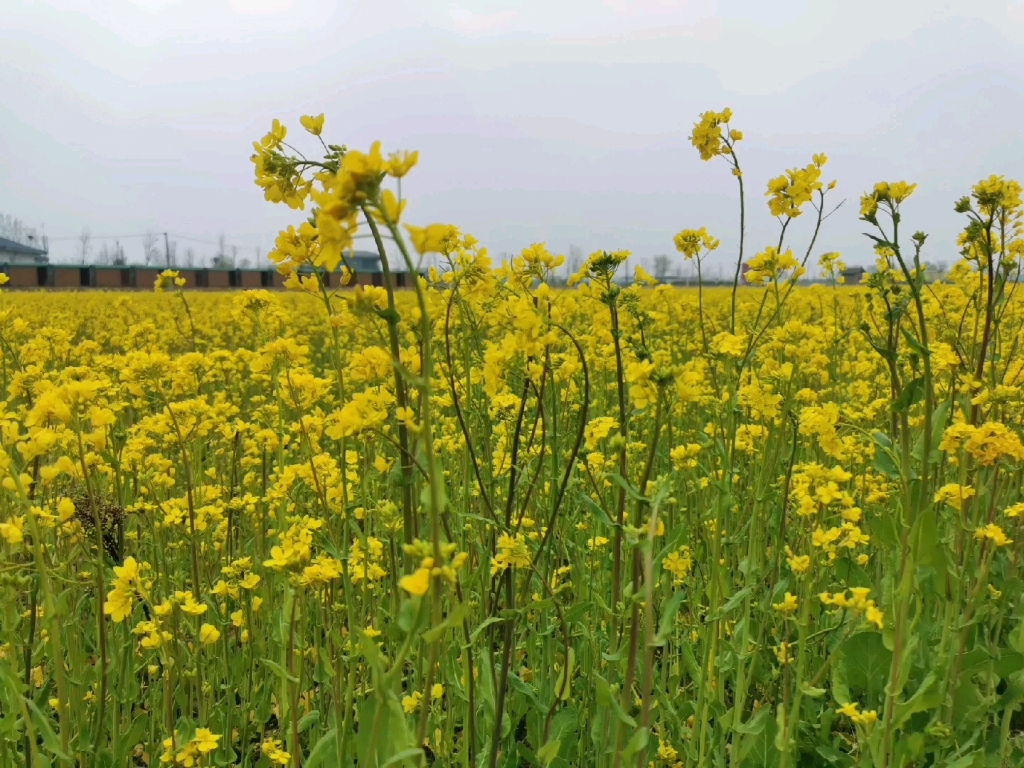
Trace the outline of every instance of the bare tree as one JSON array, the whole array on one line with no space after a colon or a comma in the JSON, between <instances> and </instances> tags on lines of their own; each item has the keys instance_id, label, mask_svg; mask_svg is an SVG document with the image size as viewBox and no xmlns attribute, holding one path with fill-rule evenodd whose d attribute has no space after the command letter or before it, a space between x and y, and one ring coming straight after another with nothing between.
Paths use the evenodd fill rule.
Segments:
<instances>
[{"instance_id":1,"label":"bare tree","mask_svg":"<svg viewBox=\"0 0 1024 768\"><path fill-rule=\"evenodd\" d=\"M116 240L112 247L108 242L104 242L97 259L97 263L101 265L125 265L127 262L123 246Z\"/></svg>"},{"instance_id":2,"label":"bare tree","mask_svg":"<svg viewBox=\"0 0 1024 768\"><path fill-rule=\"evenodd\" d=\"M18 243L43 250L44 252L48 251L48 240L41 226L39 232L34 228L26 226L22 221L9 214L0 214L0 236Z\"/></svg>"},{"instance_id":3,"label":"bare tree","mask_svg":"<svg viewBox=\"0 0 1024 768\"><path fill-rule=\"evenodd\" d=\"M581 247L571 244L569 247L569 254L567 262L567 268L570 275L575 274L580 268L584 262L583 251Z\"/></svg>"},{"instance_id":4,"label":"bare tree","mask_svg":"<svg viewBox=\"0 0 1024 768\"><path fill-rule=\"evenodd\" d=\"M143 257L145 265L154 265L159 264L164 260L159 248L157 234L148 229L142 239Z\"/></svg>"},{"instance_id":5,"label":"bare tree","mask_svg":"<svg viewBox=\"0 0 1024 768\"><path fill-rule=\"evenodd\" d=\"M185 249L185 265L187 268L191 268L195 266L196 260L195 253L193 248L190 247Z\"/></svg>"},{"instance_id":6,"label":"bare tree","mask_svg":"<svg viewBox=\"0 0 1024 768\"><path fill-rule=\"evenodd\" d=\"M91 234L88 227L84 227L79 237L79 257L80 263L85 264L88 262L92 244L91 241Z\"/></svg>"},{"instance_id":7,"label":"bare tree","mask_svg":"<svg viewBox=\"0 0 1024 768\"><path fill-rule=\"evenodd\" d=\"M21 221L10 214L0 214L0 237L20 243L25 244L27 229Z\"/></svg>"},{"instance_id":8,"label":"bare tree","mask_svg":"<svg viewBox=\"0 0 1024 768\"><path fill-rule=\"evenodd\" d=\"M654 276L659 280L663 280L668 274L671 262L667 254L661 254L654 256L653 261Z\"/></svg>"},{"instance_id":9,"label":"bare tree","mask_svg":"<svg viewBox=\"0 0 1024 768\"><path fill-rule=\"evenodd\" d=\"M213 268L228 269L234 268L237 260L238 249L237 246L228 246L224 234L222 233L218 235L218 250L212 261Z\"/></svg>"}]
</instances>

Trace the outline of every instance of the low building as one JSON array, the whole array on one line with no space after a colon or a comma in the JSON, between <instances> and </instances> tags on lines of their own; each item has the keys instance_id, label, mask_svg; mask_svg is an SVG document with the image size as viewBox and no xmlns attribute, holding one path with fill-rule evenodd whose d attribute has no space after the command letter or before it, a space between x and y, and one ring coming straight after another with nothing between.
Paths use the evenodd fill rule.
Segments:
<instances>
[{"instance_id":1,"label":"low building","mask_svg":"<svg viewBox=\"0 0 1024 768\"><path fill-rule=\"evenodd\" d=\"M53 288L65 290L78 290L84 288L152 290L164 267L152 265L118 265L50 264L45 251L0 238L0 272L8 275L7 289ZM274 268L242 268L190 267L177 270L184 279L186 289L228 290L233 289L282 288L285 278ZM381 259L375 252L358 251L346 255L346 264L354 272L348 286L384 286L384 279ZM404 262L391 265L394 288L411 288L414 284ZM324 276L327 288L341 288L340 268L335 272ZM309 275L312 270L308 264L299 268L300 275Z\"/></svg>"},{"instance_id":2,"label":"low building","mask_svg":"<svg viewBox=\"0 0 1024 768\"><path fill-rule=\"evenodd\" d=\"M0 237L0 264L15 266L30 266L47 265L48 261L47 250L24 244L6 238Z\"/></svg>"},{"instance_id":3,"label":"low building","mask_svg":"<svg viewBox=\"0 0 1024 768\"><path fill-rule=\"evenodd\" d=\"M844 279L844 284L849 285L856 285L860 284L866 274L868 274L866 269L861 266L853 266L845 268L841 273L841 275Z\"/></svg>"}]
</instances>

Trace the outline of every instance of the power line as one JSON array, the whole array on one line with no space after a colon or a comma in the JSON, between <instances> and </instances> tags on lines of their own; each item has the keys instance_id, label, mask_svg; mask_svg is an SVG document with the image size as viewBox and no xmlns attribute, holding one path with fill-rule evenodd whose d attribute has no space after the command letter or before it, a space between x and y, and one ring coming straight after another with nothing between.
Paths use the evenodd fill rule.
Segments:
<instances>
[{"instance_id":1,"label":"power line","mask_svg":"<svg viewBox=\"0 0 1024 768\"><path fill-rule=\"evenodd\" d=\"M89 239L94 241L111 240L124 240L151 236L155 238L163 234L175 239L213 246L221 246L220 241L213 241L175 233L147 232L148 233L117 235L89 235ZM81 239L82 235L70 236L49 237L49 242L62 241L76 241ZM251 245L245 246L224 241L224 246L242 249L256 247ZM271 238L276 238L276 232Z\"/></svg>"},{"instance_id":2,"label":"power line","mask_svg":"<svg viewBox=\"0 0 1024 768\"><path fill-rule=\"evenodd\" d=\"M154 232L147 233L111 236L101 235L89 235L89 240L117 240L139 238L150 236L156 238L161 235L166 235L173 239L214 246L221 246L219 241L204 240L199 238L174 233ZM72 236L48 237L49 241L63 241L80 240L82 235ZM223 244L228 247L235 247L240 249L258 247L252 245L244 246L226 242ZM354 239L365 239L373 236L368 234L355 235ZM268 236L272 240L276 239L278 233Z\"/></svg>"},{"instance_id":3,"label":"power line","mask_svg":"<svg viewBox=\"0 0 1024 768\"><path fill-rule=\"evenodd\" d=\"M141 234L124 235L112 236L94 236L90 234L88 238L97 240L118 239L128 239L138 237L145 237L147 233ZM49 241L75 240L80 240L81 235L75 236L48 237Z\"/></svg>"}]
</instances>

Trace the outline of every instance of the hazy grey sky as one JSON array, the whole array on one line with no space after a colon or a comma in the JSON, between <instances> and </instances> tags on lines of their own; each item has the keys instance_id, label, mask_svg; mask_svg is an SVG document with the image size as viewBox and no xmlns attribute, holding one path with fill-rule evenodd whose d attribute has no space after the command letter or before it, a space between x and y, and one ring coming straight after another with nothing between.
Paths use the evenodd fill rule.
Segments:
<instances>
[{"instance_id":1,"label":"hazy grey sky","mask_svg":"<svg viewBox=\"0 0 1024 768\"><path fill-rule=\"evenodd\" d=\"M363 149L379 137L387 149L420 149L421 161L404 186L411 223L450 222L479 237L496 254L545 240L553 251L629 248L641 257L672 251L671 235L683 227L705 226L722 238L724 255L735 246L736 186L723 161L702 163L686 138L699 111L732 106L749 190L751 246L771 243L778 229L762 201L767 178L825 151L843 208L829 221L817 251L840 250L851 264L872 258L857 218L857 196L878 179L917 181L919 190L906 206L906 227L928 231L930 258L951 261L960 222L951 205L977 178L998 172L1024 181L1024 1L1006 1L591 0L412 2L333 0L0 0L0 211L47 228L53 260L71 259L82 227L97 235L131 234L153 229L213 241L221 231L248 256L301 214L266 203L252 182L251 145L278 116L301 142L300 114L325 112L327 139ZM129 258L140 258L139 239L123 240ZM806 242L806 216L793 244ZM214 248L192 243L199 254Z\"/></svg>"}]
</instances>

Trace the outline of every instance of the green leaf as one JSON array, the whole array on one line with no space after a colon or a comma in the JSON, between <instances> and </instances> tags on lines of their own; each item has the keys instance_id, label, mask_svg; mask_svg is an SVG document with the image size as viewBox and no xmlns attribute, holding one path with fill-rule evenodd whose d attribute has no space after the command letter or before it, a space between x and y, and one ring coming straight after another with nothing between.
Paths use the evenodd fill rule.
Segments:
<instances>
[{"instance_id":1,"label":"green leaf","mask_svg":"<svg viewBox=\"0 0 1024 768\"><path fill-rule=\"evenodd\" d=\"M26 696L24 700L31 714L32 720L36 727L38 734L42 739L45 747L60 760L67 761L72 759L61 750L60 741L52 727L50 718L45 715L31 698Z\"/></svg>"},{"instance_id":2,"label":"green leaf","mask_svg":"<svg viewBox=\"0 0 1024 768\"><path fill-rule=\"evenodd\" d=\"M900 329L903 336L911 350L920 356L924 357L929 355L929 350L922 345L919 340L910 333L904 325Z\"/></svg>"},{"instance_id":3,"label":"green leaf","mask_svg":"<svg viewBox=\"0 0 1024 768\"><path fill-rule=\"evenodd\" d=\"M539 709L541 707L536 690L529 684L524 681L514 672L509 672L508 676L508 680L510 687L527 697L533 705Z\"/></svg>"},{"instance_id":4,"label":"green leaf","mask_svg":"<svg viewBox=\"0 0 1024 768\"><path fill-rule=\"evenodd\" d=\"M394 766L412 758L416 758L420 757L424 754L422 748L408 748L392 756L385 762L381 766L381 768L388 768L388 766Z\"/></svg>"},{"instance_id":5,"label":"green leaf","mask_svg":"<svg viewBox=\"0 0 1024 768\"><path fill-rule=\"evenodd\" d=\"M497 527L500 529L504 527L503 521L497 521L493 518L471 513L465 513L460 515L461 519L475 520L488 526Z\"/></svg>"},{"instance_id":6,"label":"green leaf","mask_svg":"<svg viewBox=\"0 0 1024 768\"><path fill-rule=\"evenodd\" d=\"M463 602L457 604L449 613L447 617L438 625L425 632L422 637L425 642L430 643L441 638L446 631L451 628L461 624L468 611L467 603Z\"/></svg>"},{"instance_id":7,"label":"green leaf","mask_svg":"<svg viewBox=\"0 0 1024 768\"><path fill-rule=\"evenodd\" d=\"M811 687L806 683L803 683L800 689L801 693L805 696L816 699L824 696L826 692L825 688Z\"/></svg>"},{"instance_id":8,"label":"green leaf","mask_svg":"<svg viewBox=\"0 0 1024 768\"><path fill-rule=\"evenodd\" d=\"M554 691L555 696L563 701L567 700L571 693L571 680L574 669L575 657L575 650L570 646L568 650L568 659L559 672L555 682Z\"/></svg>"},{"instance_id":9,"label":"green leaf","mask_svg":"<svg viewBox=\"0 0 1024 768\"><path fill-rule=\"evenodd\" d=\"M913 667L913 658L917 651L917 647L920 642L920 634L911 634L908 638L901 652L899 668L900 673L895 683L892 693L897 696L901 694L907 683ZM887 684L885 692L889 693L889 687Z\"/></svg>"},{"instance_id":10,"label":"green leaf","mask_svg":"<svg viewBox=\"0 0 1024 768\"><path fill-rule=\"evenodd\" d=\"M838 751L830 745L817 745L815 751L831 765L838 766L845 768L851 768L855 765L853 761L849 756Z\"/></svg>"},{"instance_id":11,"label":"green leaf","mask_svg":"<svg viewBox=\"0 0 1024 768\"><path fill-rule=\"evenodd\" d=\"M400 629L407 634L412 631L416 621L420 605L420 598L414 596L403 602L398 613L397 623Z\"/></svg>"},{"instance_id":12,"label":"green leaf","mask_svg":"<svg viewBox=\"0 0 1024 768\"><path fill-rule=\"evenodd\" d=\"M753 590L755 585L752 584L739 590L730 597L715 616L706 619L707 622L719 620L737 608Z\"/></svg>"},{"instance_id":13,"label":"green leaf","mask_svg":"<svg viewBox=\"0 0 1024 768\"><path fill-rule=\"evenodd\" d=\"M950 406L950 401L945 401L938 405L932 416L932 433L930 443L930 453L929 460L932 464L937 462L940 454L938 447L942 439ZM918 461L923 461L924 439L923 431L918 437L912 452L912 457Z\"/></svg>"},{"instance_id":14,"label":"green leaf","mask_svg":"<svg viewBox=\"0 0 1024 768\"><path fill-rule=\"evenodd\" d=\"M617 473L607 473L603 476L616 485L623 489L630 498L635 501L648 501L648 499L644 496L627 480Z\"/></svg>"},{"instance_id":15,"label":"green leaf","mask_svg":"<svg viewBox=\"0 0 1024 768\"><path fill-rule=\"evenodd\" d=\"M946 764L943 768L975 768L984 764L984 754L983 750L977 750L967 755L962 756L954 762Z\"/></svg>"},{"instance_id":16,"label":"green leaf","mask_svg":"<svg viewBox=\"0 0 1024 768\"><path fill-rule=\"evenodd\" d=\"M319 722L320 718L320 714L319 710L312 710L301 718L298 723L298 729L300 733L302 733L314 724Z\"/></svg>"},{"instance_id":17,"label":"green leaf","mask_svg":"<svg viewBox=\"0 0 1024 768\"><path fill-rule=\"evenodd\" d=\"M850 703L852 699L847 680L847 668L845 658L842 653L838 653L831 664L831 685L833 700L840 706Z\"/></svg>"},{"instance_id":18,"label":"green leaf","mask_svg":"<svg viewBox=\"0 0 1024 768\"><path fill-rule=\"evenodd\" d=\"M938 676L933 672L929 672L919 686L917 690L907 701L896 704L894 710L894 729L900 729L914 714L939 707L942 702L942 694L938 684Z\"/></svg>"},{"instance_id":19,"label":"green leaf","mask_svg":"<svg viewBox=\"0 0 1024 768\"><path fill-rule=\"evenodd\" d=\"M638 753L646 748L649 740L649 733L647 728L643 727L635 732L623 750L622 755L625 760L628 760Z\"/></svg>"},{"instance_id":20,"label":"green leaf","mask_svg":"<svg viewBox=\"0 0 1024 768\"><path fill-rule=\"evenodd\" d=\"M881 432L873 432L872 437L876 445L875 456L873 465L876 470L886 475L892 479L896 479L900 477L900 460L893 448L891 440Z\"/></svg>"},{"instance_id":21,"label":"green leaf","mask_svg":"<svg viewBox=\"0 0 1024 768\"><path fill-rule=\"evenodd\" d=\"M598 704L606 708L610 708L616 719L631 728L636 728L636 722L623 709L617 697L614 693L609 683L600 675L595 673L594 678L596 686Z\"/></svg>"},{"instance_id":22,"label":"green leaf","mask_svg":"<svg viewBox=\"0 0 1024 768\"><path fill-rule=\"evenodd\" d=\"M999 656L996 665L996 671L999 676L1004 679L1009 679L1011 676L1024 669L1024 654L1013 650L1004 648L1000 650Z\"/></svg>"},{"instance_id":23,"label":"green leaf","mask_svg":"<svg viewBox=\"0 0 1024 768\"><path fill-rule=\"evenodd\" d=\"M670 599L668 603L665 607L659 622L659 626L657 635L654 641L654 646L663 646L674 632L675 626L675 619L678 613L680 607L685 598L685 593L681 592L677 592Z\"/></svg>"},{"instance_id":24,"label":"green leaf","mask_svg":"<svg viewBox=\"0 0 1024 768\"><path fill-rule=\"evenodd\" d=\"M470 644L474 643L481 633L489 626L499 623L503 623L505 619L499 616L491 616L485 620L473 630L470 636Z\"/></svg>"},{"instance_id":25,"label":"green leaf","mask_svg":"<svg viewBox=\"0 0 1024 768\"><path fill-rule=\"evenodd\" d=\"M579 717L574 709L570 705L560 709L554 716L551 723L550 732L550 737L559 739L568 745L579 726Z\"/></svg>"},{"instance_id":26,"label":"green leaf","mask_svg":"<svg viewBox=\"0 0 1024 768\"><path fill-rule=\"evenodd\" d=\"M429 513L433 505L431 484L427 483L421 488L420 499L424 510ZM442 513L447 505L447 492L443 481L438 487L439 505L438 514ZM434 477L443 477L443 471L439 469Z\"/></svg>"},{"instance_id":27,"label":"green leaf","mask_svg":"<svg viewBox=\"0 0 1024 768\"><path fill-rule=\"evenodd\" d=\"M882 347L873 342L867 332L867 334L869 343L876 352L885 359L890 361L895 362L897 358L896 353L892 350ZM867 328L866 323L863 328Z\"/></svg>"},{"instance_id":28,"label":"green leaf","mask_svg":"<svg viewBox=\"0 0 1024 768\"><path fill-rule=\"evenodd\" d=\"M874 632L861 632L846 639L841 647L841 654L846 664L847 682L851 693L864 703L865 708L873 708L881 703L888 677L892 660L892 652L885 648L881 634Z\"/></svg>"},{"instance_id":29,"label":"green leaf","mask_svg":"<svg viewBox=\"0 0 1024 768\"><path fill-rule=\"evenodd\" d=\"M305 768L316 768L336 749L335 744L337 733L337 728L332 728L319 739L310 752L304 763Z\"/></svg>"},{"instance_id":30,"label":"green leaf","mask_svg":"<svg viewBox=\"0 0 1024 768\"><path fill-rule=\"evenodd\" d=\"M548 766L558 755L560 748L560 740L556 738L549 741L540 748L537 752L537 756L544 766Z\"/></svg>"},{"instance_id":31,"label":"green leaf","mask_svg":"<svg viewBox=\"0 0 1024 768\"><path fill-rule=\"evenodd\" d=\"M876 445L886 450L892 450L893 446L892 442L888 436L881 432L877 431L872 432L871 436Z\"/></svg>"},{"instance_id":32,"label":"green leaf","mask_svg":"<svg viewBox=\"0 0 1024 768\"><path fill-rule=\"evenodd\" d=\"M688 674L695 685L699 686L702 679L701 669L697 662L690 643L682 643L681 648L683 656L683 661Z\"/></svg>"},{"instance_id":33,"label":"green leaf","mask_svg":"<svg viewBox=\"0 0 1024 768\"><path fill-rule=\"evenodd\" d=\"M582 494L580 497L584 504L598 519L604 525L611 528L617 528L618 524L612 521L605 510L596 502L588 496Z\"/></svg>"},{"instance_id":34,"label":"green leaf","mask_svg":"<svg viewBox=\"0 0 1024 768\"><path fill-rule=\"evenodd\" d=\"M937 511L933 507L929 507L917 517L910 534L910 543L912 554L912 561L919 566L930 566L938 568L945 565L944 553L939 545L938 536L939 528Z\"/></svg>"},{"instance_id":35,"label":"green leaf","mask_svg":"<svg viewBox=\"0 0 1024 768\"><path fill-rule=\"evenodd\" d=\"M779 752L774 744L779 731L776 718L770 716L769 707L763 707L766 714L763 718L763 725L757 732L744 735L739 744L739 756L741 768L776 768L779 764Z\"/></svg>"},{"instance_id":36,"label":"green leaf","mask_svg":"<svg viewBox=\"0 0 1024 768\"><path fill-rule=\"evenodd\" d=\"M904 386L899 396L891 405L893 412L898 413L903 413L908 411L924 395L924 383L923 378L918 377L913 379Z\"/></svg>"},{"instance_id":37,"label":"green leaf","mask_svg":"<svg viewBox=\"0 0 1024 768\"><path fill-rule=\"evenodd\" d=\"M579 621L594 608L594 604L591 600L575 604L571 607L564 611L563 619L567 625Z\"/></svg>"},{"instance_id":38,"label":"green leaf","mask_svg":"<svg viewBox=\"0 0 1024 768\"><path fill-rule=\"evenodd\" d=\"M299 683L299 679L293 676L282 666L278 663L266 658L260 660L275 673L279 677L289 682L297 684Z\"/></svg>"},{"instance_id":39,"label":"green leaf","mask_svg":"<svg viewBox=\"0 0 1024 768\"><path fill-rule=\"evenodd\" d=\"M753 716L745 723L739 724L734 726L733 730L741 734L754 735L760 734L765 728L768 721L772 720L770 707L765 706L761 706Z\"/></svg>"}]
</instances>

